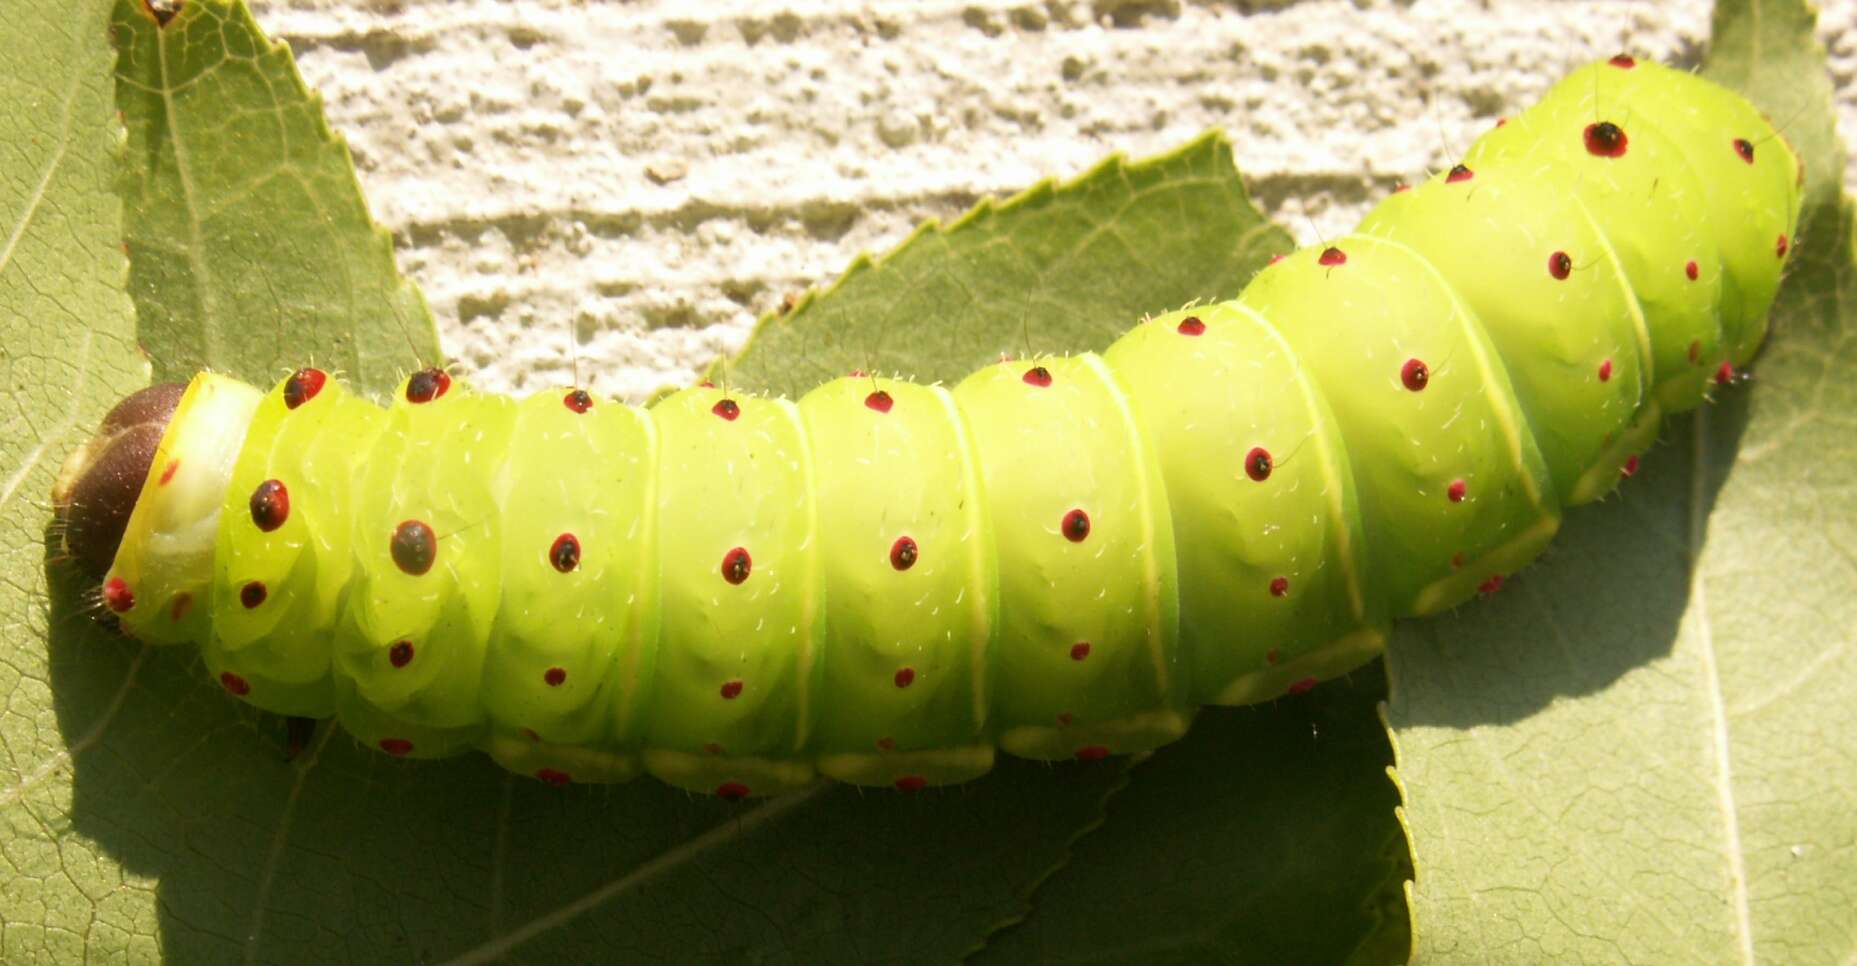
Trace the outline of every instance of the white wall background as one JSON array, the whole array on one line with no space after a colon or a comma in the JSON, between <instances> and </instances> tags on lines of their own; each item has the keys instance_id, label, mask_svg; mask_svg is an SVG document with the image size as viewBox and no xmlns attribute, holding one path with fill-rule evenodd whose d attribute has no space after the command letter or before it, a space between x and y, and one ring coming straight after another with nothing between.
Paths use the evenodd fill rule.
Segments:
<instances>
[{"instance_id":1,"label":"white wall background","mask_svg":"<svg viewBox=\"0 0 1857 966\"><path fill-rule=\"evenodd\" d=\"M1709 0L1415 0L922 0L788 0L776 4L729 0L253 0L259 22L294 49L305 79L323 94L331 123L349 139L372 210L396 235L402 267L421 284L439 318L446 352L483 387L514 392L571 380L576 358L586 383L636 401L663 385L688 383L708 361L741 346L754 319L790 294L833 279L859 250L886 250L926 217L953 218L985 194L1008 194L1047 176L1074 176L1112 150L1138 157L1172 148L1212 124L1228 130L1250 187L1266 212L1306 241L1345 232L1390 187L1449 160L1500 115L1524 106L1577 62L1623 50L1683 65L1698 61L1709 32ZM1857 130L1857 3L1839 0L1821 15L1848 144Z\"/></svg>"}]
</instances>

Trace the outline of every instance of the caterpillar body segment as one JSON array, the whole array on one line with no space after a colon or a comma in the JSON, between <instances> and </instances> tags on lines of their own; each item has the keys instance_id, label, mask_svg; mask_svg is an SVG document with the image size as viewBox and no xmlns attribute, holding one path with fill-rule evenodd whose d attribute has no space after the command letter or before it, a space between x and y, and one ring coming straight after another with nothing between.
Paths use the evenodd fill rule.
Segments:
<instances>
[{"instance_id":1,"label":"caterpillar body segment","mask_svg":"<svg viewBox=\"0 0 1857 966\"><path fill-rule=\"evenodd\" d=\"M1174 311L1140 323L1102 354L1000 362L947 389L854 374L788 402L698 386L638 410L571 388L517 400L475 393L436 369L412 374L383 411L309 369L264 394L222 376L198 376L173 411L103 587L104 600L131 633L154 642L196 641L224 689L269 711L337 719L359 739L393 756L432 757L480 747L509 768L552 782L625 780L641 773L725 797L778 793L818 777L907 789L970 779L990 769L997 749L1037 759L1090 758L1152 749L1182 735L1199 705L1265 701L1358 666L1380 651L1392 618L1430 614L1494 590L1552 539L1564 507L1600 498L1633 469L1664 414L1694 406L1758 347L1798 214L1797 160L1745 101L1690 76L1619 57L1576 73L1536 107L1486 135L1460 165L1386 201L1350 236L1295 253L1263 270L1233 302ZM59 492L81 490L93 446L67 467Z\"/></svg>"}]
</instances>

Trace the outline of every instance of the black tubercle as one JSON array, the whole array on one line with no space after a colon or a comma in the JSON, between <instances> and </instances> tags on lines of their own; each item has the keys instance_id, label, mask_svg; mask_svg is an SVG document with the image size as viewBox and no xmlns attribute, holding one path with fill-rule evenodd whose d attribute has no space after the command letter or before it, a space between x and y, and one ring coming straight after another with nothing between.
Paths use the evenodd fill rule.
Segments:
<instances>
[{"instance_id":1,"label":"black tubercle","mask_svg":"<svg viewBox=\"0 0 1857 966\"><path fill-rule=\"evenodd\" d=\"M81 573L100 581L105 577L113 561L161 440L186 386L177 382L152 385L127 396L105 416L95 437L87 444L83 463L66 482L70 489L58 495L57 510L64 527L63 544Z\"/></svg>"}]
</instances>

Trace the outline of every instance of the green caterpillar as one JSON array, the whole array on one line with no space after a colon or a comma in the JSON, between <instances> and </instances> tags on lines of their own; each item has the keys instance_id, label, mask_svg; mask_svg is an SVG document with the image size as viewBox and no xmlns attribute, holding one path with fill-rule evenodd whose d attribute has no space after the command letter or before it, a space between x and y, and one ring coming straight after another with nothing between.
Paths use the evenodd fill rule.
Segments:
<instances>
[{"instance_id":1,"label":"green caterpillar","mask_svg":"<svg viewBox=\"0 0 1857 966\"><path fill-rule=\"evenodd\" d=\"M226 691L280 715L336 718L357 738L394 756L439 757L480 747L508 768L554 783L623 781L645 771L677 786L729 797L779 793L825 777L906 790L972 779L991 768L996 749L1037 759L1091 758L1149 750L1182 736L1201 704L1245 704L1301 691L1375 657L1394 618L1432 614L1496 589L1553 538L1563 507L1601 498L1634 469L1665 414L1692 408L1756 355L1798 218L1800 166L1789 147L1749 102L1689 74L1621 56L1579 69L1534 107L1484 135L1459 165L1385 201L1351 235L1273 262L1231 302L1171 312L1140 323L1102 354L999 362L948 389L853 373L792 400L741 397L708 385L677 392L644 411L571 388L518 400L472 392L436 368L411 374L384 411L310 368L265 393L219 375L127 402L68 464L54 495L79 531L104 533L102 600L133 636L154 643L195 642Z\"/></svg>"}]
</instances>

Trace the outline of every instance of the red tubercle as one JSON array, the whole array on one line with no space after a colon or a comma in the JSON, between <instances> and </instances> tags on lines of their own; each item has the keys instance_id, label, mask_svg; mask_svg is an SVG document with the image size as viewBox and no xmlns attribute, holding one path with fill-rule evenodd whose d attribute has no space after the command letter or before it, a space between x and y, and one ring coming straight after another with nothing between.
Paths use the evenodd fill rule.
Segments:
<instances>
[{"instance_id":1,"label":"red tubercle","mask_svg":"<svg viewBox=\"0 0 1857 966\"><path fill-rule=\"evenodd\" d=\"M1724 386L1729 385L1736 379L1736 372L1731 361L1724 360L1718 368L1714 378L1716 383Z\"/></svg>"},{"instance_id":2,"label":"red tubercle","mask_svg":"<svg viewBox=\"0 0 1857 966\"><path fill-rule=\"evenodd\" d=\"M1286 688L1285 695L1294 696L1305 694L1314 688L1318 682L1315 677L1304 677L1289 684Z\"/></svg>"},{"instance_id":3,"label":"red tubercle","mask_svg":"<svg viewBox=\"0 0 1857 966\"><path fill-rule=\"evenodd\" d=\"M412 661L416 653L414 645L409 640L401 640L394 643L389 649L388 655L391 666L395 668L403 668Z\"/></svg>"},{"instance_id":4,"label":"red tubercle","mask_svg":"<svg viewBox=\"0 0 1857 966\"><path fill-rule=\"evenodd\" d=\"M545 684L550 687L559 687L564 683L567 677L567 672L564 667L554 666L549 668L544 672L543 679Z\"/></svg>"},{"instance_id":5,"label":"red tubercle","mask_svg":"<svg viewBox=\"0 0 1857 966\"><path fill-rule=\"evenodd\" d=\"M1783 259L1788 254L1790 247L1790 240L1785 234L1781 234L1777 238L1775 250L1776 250L1776 256Z\"/></svg>"},{"instance_id":6,"label":"red tubercle","mask_svg":"<svg viewBox=\"0 0 1857 966\"><path fill-rule=\"evenodd\" d=\"M283 389L283 398L287 408L293 410L319 395L327 381L327 374L321 370L310 366L298 370L286 379Z\"/></svg>"},{"instance_id":7,"label":"red tubercle","mask_svg":"<svg viewBox=\"0 0 1857 966\"><path fill-rule=\"evenodd\" d=\"M741 410L739 405L734 399L724 398L715 403L710 409L713 414L727 421L734 421L739 417Z\"/></svg>"},{"instance_id":8,"label":"red tubercle","mask_svg":"<svg viewBox=\"0 0 1857 966\"><path fill-rule=\"evenodd\" d=\"M1452 167L1449 171L1446 178L1447 183L1457 183L1471 180L1475 177L1472 169L1460 163Z\"/></svg>"},{"instance_id":9,"label":"red tubercle","mask_svg":"<svg viewBox=\"0 0 1857 966\"><path fill-rule=\"evenodd\" d=\"M897 670L893 676L893 682L896 688L903 689L910 687L915 681L916 673L912 667L904 667Z\"/></svg>"},{"instance_id":10,"label":"red tubercle","mask_svg":"<svg viewBox=\"0 0 1857 966\"><path fill-rule=\"evenodd\" d=\"M1447 488L1447 496L1451 503L1461 503L1467 496L1467 485L1465 480L1458 479L1451 482Z\"/></svg>"},{"instance_id":11,"label":"red tubercle","mask_svg":"<svg viewBox=\"0 0 1857 966\"><path fill-rule=\"evenodd\" d=\"M1478 585L1478 593L1485 596L1492 595L1501 589L1505 581L1505 576L1499 574L1491 576Z\"/></svg>"},{"instance_id":12,"label":"red tubercle","mask_svg":"<svg viewBox=\"0 0 1857 966\"><path fill-rule=\"evenodd\" d=\"M163 471L158 481L158 486L166 486L171 482L177 472L181 462L179 458L174 458L169 461Z\"/></svg>"},{"instance_id":13,"label":"red tubercle","mask_svg":"<svg viewBox=\"0 0 1857 966\"><path fill-rule=\"evenodd\" d=\"M563 398L564 407L577 414L583 414L590 410L593 404L593 398L590 393L583 389L576 388L565 394Z\"/></svg>"},{"instance_id":14,"label":"red tubercle","mask_svg":"<svg viewBox=\"0 0 1857 966\"><path fill-rule=\"evenodd\" d=\"M235 696L245 696L249 694L251 689L249 682L241 676L230 671L220 673L219 680L223 690Z\"/></svg>"},{"instance_id":15,"label":"red tubercle","mask_svg":"<svg viewBox=\"0 0 1857 966\"><path fill-rule=\"evenodd\" d=\"M1345 264L1348 256L1339 247L1329 246L1322 251L1318 258L1318 264L1327 267L1337 267Z\"/></svg>"},{"instance_id":16,"label":"red tubercle","mask_svg":"<svg viewBox=\"0 0 1857 966\"><path fill-rule=\"evenodd\" d=\"M1090 745L1079 748L1075 751L1075 756L1078 760L1089 761L1101 760L1108 757L1109 751L1104 745Z\"/></svg>"},{"instance_id":17,"label":"red tubercle","mask_svg":"<svg viewBox=\"0 0 1857 966\"><path fill-rule=\"evenodd\" d=\"M1391 194L1399 194L1410 190L1410 186L1402 182L1400 183L1396 183L1391 190Z\"/></svg>"},{"instance_id":18,"label":"red tubercle","mask_svg":"<svg viewBox=\"0 0 1857 966\"><path fill-rule=\"evenodd\" d=\"M548 552L548 559L552 567L559 572L564 574L577 570L581 557L581 548L576 535L564 532L557 536L552 543Z\"/></svg>"},{"instance_id":19,"label":"red tubercle","mask_svg":"<svg viewBox=\"0 0 1857 966\"><path fill-rule=\"evenodd\" d=\"M390 540L390 556L397 567L403 572L411 576L420 576L430 571L436 559L436 536L429 525L420 520L405 520L395 528Z\"/></svg>"},{"instance_id":20,"label":"red tubercle","mask_svg":"<svg viewBox=\"0 0 1857 966\"><path fill-rule=\"evenodd\" d=\"M1274 462L1270 453L1264 447L1254 447L1245 455L1244 464L1246 475L1255 482L1262 482L1269 478L1274 468Z\"/></svg>"},{"instance_id":21,"label":"red tubercle","mask_svg":"<svg viewBox=\"0 0 1857 966\"><path fill-rule=\"evenodd\" d=\"M571 776L567 772L552 768L543 767L535 772L535 777L547 784L557 787L565 786L571 782Z\"/></svg>"},{"instance_id":22,"label":"red tubercle","mask_svg":"<svg viewBox=\"0 0 1857 966\"><path fill-rule=\"evenodd\" d=\"M715 795L720 798L727 801L739 801L749 796L751 792L748 786L739 782L726 782L716 786Z\"/></svg>"},{"instance_id":23,"label":"red tubercle","mask_svg":"<svg viewBox=\"0 0 1857 966\"><path fill-rule=\"evenodd\" d=\"M1203 334L1206 328L1205 323L1198 316L1189 316L1179 322L1177 329L1179 333L1186 336L1195 337Z\"/></svg>"},{"instance_id":24,"label":"red tubercle","mask_svg":"<svg viewBox=\"0 0 1857 966\"><path fill-rule=\"evenodd\" d=\"M927 784L925 777L920 775L904 775L894 780L894 787L900 791L909 792L921 791Z\"/></svg>"},{"instance_id":25,"label":"red tubercle","mask_svg":"<svg viewBox=\"0 0 1857 966\"><path fill-rule=\"evenodd\" d=\"M1283 261L1287 257L1281 254L1271 255L1267 262L1267 266L1277 264Z\"/></svg>"},{"instance_id":26,"label":"red tubercle","mask_svg":"<svg viewBox=\"0 0 1857 966\"><path fill-rule=\"evenodd\" d=\"M752 567L752 560L748 551L740 546L730 549L725 555L721 565L721 574L727 582L733 585L740 585L749 577Z\"/></svg>"},{"instance_id":27,"label":"red tubercle","mask_svg":"<svg viewBox=\"0 0 1857 966\"><path fill-rule=\"evenodd\" d=\"M266 587L261 581L249 581L240 588L239 597L242 606L246 609L254 609L264 603L269 595Z\"/></svg>"},{"instance_id":28,"label":"red tubercle","mask_svg":"<svg viewBox=\"0 0 1857 966\"><path fill-rule=\"evenodd\" d=\"M1600 382L1608 382L1612 376L1614 367L1612 360L1608 358L1602 361L1597 370L1597 375Z\"/></svg>"},{"instance_id":29,"label":"red tubercle","mask_svg":"<svg viewBox=\"0 0 1857 966\"><path fill-rule=\"evenodd\" d=\"M409 378L403 395L409 403L418 404L428 403L444 396L451 386L451 377L443 370L436 367L419 370Z\"/></svg>"},{"instance_id":30,"label":"red tubercle","mask_svg":"<svg viewBox=\"0 0 1857 966\"><path fill-rule=\"evenodd\" d=\"M867 408L879 413L889 413L893 407L893 399L886 391L878 390L870 393L865 397L864 404Z\"/></svg>"},{"instance_id":31,"label":"red tubercle","mask_svg":"<svg viewBox=\"0 0 1857 966\"><path fill-rule=\"evenodd\" d=\"M1608 62L1611 66L1623 69L1630 69L1635 67L1635 59L1629 55L1620 53L1611 57Z\"/></svg>"},{"instance_id":32,"label":"red tubercle","mask_svg":"<svg viewBox=\"0 0 1857 966\"><path fill-rule=\"evenodd\" d=\"M1583 138L1586 149L1592 156L1616 159L1627 154L1629 139L1622 127L1610 121L1601 121L1588 125L1583 132Z\"/></svg>"},{"instance_id":33,"label":"red tubercle","mask_svg":"<svg viewBox=\"0 0 1857 966\"><path fill-rule=\"evenodd\" d=\"M259 484L254 490L247 504L253 524L262 532L271 532L281 527L288 518L290 510L290 501L287 487L281 480L269 479Z\"/></svg>"},{"instance_id":34,"label":"red tubercle","mask_svg":"<svg viewBox=\"0 0 1857 966\"><path fill-rule=\"evenodd\" d=\"M1555 251L1548 257L1548 270L1551 276L1558 280L1565 280L1569 277L1574 266L1571 256L1564 251Z\"/></svg>"},{"instance_id":35,"label":"red tubercle","mask_svg":"<svg viewBox=\"0 0 1857 966\"><path fill-rule=\"evenodd\" d=\"M915 564L919 557L919 548L914 539L906 535L898 537L893 543L889 555L891 566L898 571L907 571Z\"/></svg>"},{"instance_id":36,"label":"red tubercle","mask_svg":"<svg viewBox=\"0 0 1857 966\"><path fill-rule=\"evenodd\" d=\"M1052 375L1048 369L1042 366L1035 366L1026 370L1022 377L1022 381L1029 385L1042 388L1051 386L1053 380Z\"/></svg>"},{"instance_id":37,"label":"red tubercle","mask_svg":"<svg viewBox=\"0 0 1857 966\"><path fill-rule=\"evenodd\" d=\"M1286 596L1289 590L1289 580L1285 577L1279 576L1271 580L1268 586L1269 592L1273 597L1282 597Z\"/></svg>"},{"instance_id":38,"label":"red tubercle","mask_svg":"<svg viewBox=\"0 0 1857 966\"><path fill-rule=\"evenodd\" d=\"M170 604L170 620L177 623L181 621L191 609L193 602L193 597L191 593L183 592L174 597Z\"/></svg>"},{"instance_id":39,"label":"red tubercle","mask_svg":"<svg viewBox=\"0 0 1857 966\"><path fill-rule=\"evenodd\" d=\"M394 757L403 757L412 752L414 748L413 742L403 738L390 737L378 740L377 746L380 750Z\"/></svg>"},{"instance_id":40,"label":"red tubercle","mask_svg":"<svg viewBox=\"0 0 1857 966\"><path fill-rule=\"evenodd\" d=\"M127 583L119 577L111 577L103 583L102 592L103 603L113 612L122 613L129 611L134 606L135 598Z\"/></svg>"},{"instance_id":41,"label":"red tubercle","mask_svg":"<svg viewBox=\"0 0 1857 966\"><path fill-rule=\"evenodd\" d=\"M1070 647L1069 654L1070 658L1074 661L1080 662L1086 659L1091 652L1091 645L1087 642L1077 642Z\"/></svg>"},{"instance_id":42,"label":"red tubercle","mask_svg":"<svg viewBox=\"0 0 1857 966\"><path fill-rule=\"evenodd\" d=\"M1074 543L1079 543L1086 539L1091 531L1091 521L1086 512L1081 509L1072 509L1063 517L1059 528L1066 539Z\"/></svg>"},{"instance_id":43,"label":"red tubercle","mask_svg":"<svg viewBox=\"0 0 1857 966\"><path fill-rule=\"evenodd\" d=\"M1400 374L1402 385L1411 392L1421 392L1428 386L1431 373L1427 365L1421 360L1417 358L1410 358L1402 366Z\"/></svg>"},{"instance_id":44,"label":"red tubercle","mask_svg":"<svg viewBox=\"0 0 1857 966\"><path fill-rule=\"evenodd\" d=\"M1735 138L1732 142L1733 151L1746 163L1752 165L1755 161L1755 152L1754 145L1745 138Z\"/></svg>"},{"instance_id":45,"label":"red tubercle","mask_svg":"<svg viewBox=\"0 0 1857 966\"><path fill-rule=\"evenodd\" d=\"M1639 457L1635 454L1628 457L1619 470L1622 478L1629 478L1635 475L1639 467Z\"/></svg>"},{"instance_id":46,"label":"red tubercle","mask_svg":"<svg viewBox=\"0 0 1857 966\"><path fill-rule=\"evenodd\" d=\"M1693 282L1699 278L1699 264L1694 260L1689 260L1686 264L1684 270L1686 277Z\"/></svg>"},{"instance_id":47,"label":"red tubercle","mask_svg":"<svg viewBox=\"0 0 1857 966\"><path fill-rule=\"evenodd\" d=\"M722 698L726 700L732 700L738 697L742 692L745 684L740 680L732 680L723 683L719 689L719 693Z\"/></svg>"}]
</instances>

